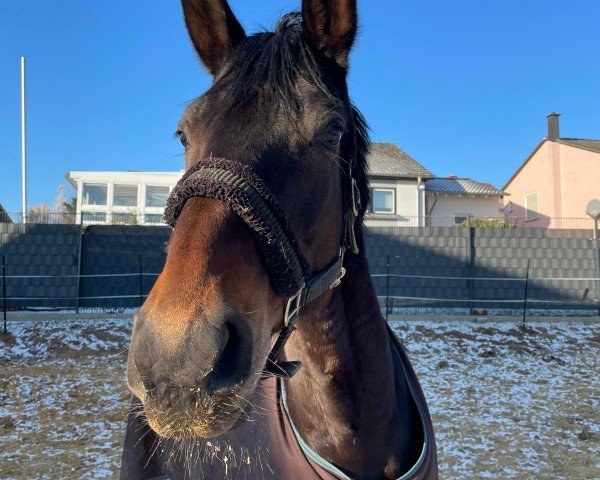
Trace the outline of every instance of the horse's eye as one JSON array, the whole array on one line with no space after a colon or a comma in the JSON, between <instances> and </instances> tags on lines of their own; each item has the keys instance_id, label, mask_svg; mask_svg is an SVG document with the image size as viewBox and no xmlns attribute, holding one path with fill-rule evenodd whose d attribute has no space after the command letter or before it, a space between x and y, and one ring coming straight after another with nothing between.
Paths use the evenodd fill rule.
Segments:
<instances>
[{"instance_id":1,"label":"horse's eye","mask_svg":"<svg viewBox=\"0 0 600 480\"><path fill-rule=\"evenodd\" d=\"M187 137L186 136L184 132L180 130L178 130L175 135L177 136L181 143L184 148L187 149L188 143Z\"/></svg>"},{"instance_id":2,"label":"horse's eye","mask_svg":"<svg viewBox=\"0 0 600 480\"><path fill-rule=\"evenodd\" d=\"M324 140L333 147L337 147L340 143L344 132L343 128L337 124L333 124L328 127L326 131L324 136Z\"/></svg>"}]
</instances>

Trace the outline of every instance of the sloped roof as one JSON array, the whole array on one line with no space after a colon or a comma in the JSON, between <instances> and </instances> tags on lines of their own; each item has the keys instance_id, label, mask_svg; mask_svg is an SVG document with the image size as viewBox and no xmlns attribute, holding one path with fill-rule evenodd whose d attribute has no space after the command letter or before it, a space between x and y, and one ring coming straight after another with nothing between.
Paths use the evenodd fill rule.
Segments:
<instances>
[{"instance_id":1,"label":"sloped roof","mask_svg":"<svg viewBox=\"0 0 600 480\"><path fill-rule=\"evenodd\" d=\"M567 138L561 138L556 141L562 144L595 152L600 153L600 140L581 139Z\"/></svg>"},{"instance_id":2,"label":"sloped roof","mask_svg":"<svg viewBox=\"0 0 600 480\"><path fill-rule=\"evenodd\" d=\"M598 153L600 153L600 140L588 139L564 138L560 138L556 140L558 143ZM551 141L545 136L540 142L507 181L503 188L507 189L509 184L512 182L535 154L546 141Z\"/></svg>"},{"instance_id":3,"label":"sloped roof","mask_svg":"<svg viewBox=\"0 0 600 480\"><path fill-rule=\"evenodd\" d=\"M373 143L368 157L369 171L369 175L380 177L409 178L415 178L419 177L428 178L435 177L432 173L396 145L392 143Z\"/></svg>"},{"instance_id":4,"label":"sloped roof","mask_svg":"<svg viewBox=\"0 0 600 480\"><path fill-rule=\"evenodd\" d=\"M441 193L470 195L489 196L503 196L506 194L489 183L478 182L468 178L463 178L450 177L446 178L437 178L426 180L425 187L426 192Z\"/></svg>"},{"instance_id":5,"label":"sloped roof","mask_svg":"<svg viewBox=\"0 0 600 480\"><path fill-rule=\"evenodd\" d=\"M12 223L12 220L0 203L0 222L3 223Z\"/></svg>"}]
</instances>

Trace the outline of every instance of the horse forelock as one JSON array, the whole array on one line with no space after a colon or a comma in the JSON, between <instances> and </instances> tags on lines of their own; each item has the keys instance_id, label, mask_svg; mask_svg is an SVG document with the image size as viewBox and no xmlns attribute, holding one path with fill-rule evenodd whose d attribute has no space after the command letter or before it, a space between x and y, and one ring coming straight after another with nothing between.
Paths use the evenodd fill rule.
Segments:
<instances>
[{"instance_id":1,"label":"horse forelock","mask_svg":"<svg viewBox=\"0 0 600 480\"><path fill-rule=\"evenodd\" d=\"M303 106L303 99L298 90L298 84L300 80L307 82L324 95L327 101L341 106L346 109L352 121L354 141L347 147L344 156L354 158L354 167L353 176L357 180L361 194L363 209L369 204L369 191L367 173L367 156L370 145L368 126L360 112L351 102L347 90L345 70L321 57L306 42L302 24L302 16L298 11L283 16L276 25L274 31L262 31L249 36L238 46L228 62L215 78L213 85L203 97L219 97L216 106L220 112L227 112L231 118L246 108L251 98L254 110L261 112L268 112L275 108L284 113L288 121L295 123L301 114Z\"/></svg>"}]
</instances>

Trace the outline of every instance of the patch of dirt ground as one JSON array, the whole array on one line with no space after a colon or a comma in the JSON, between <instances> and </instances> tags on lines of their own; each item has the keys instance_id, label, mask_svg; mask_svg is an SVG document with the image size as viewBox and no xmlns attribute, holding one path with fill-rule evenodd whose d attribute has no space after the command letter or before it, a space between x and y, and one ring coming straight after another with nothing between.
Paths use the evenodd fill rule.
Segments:
<instances>
[{"instance_id":1,"label":"patch of dirt ground","mask_svg":"<svg viewBox=\"0 0 600 480\"><path fill-rule=\"evenodd\" d=\"M515 325L503 323L447 322L393 322L392 326L407 348L428 400L436 431L441 479L511 478L564 479L600 479L600 323L531 324L523 331ZM0 479L100 479L117 478L129 398L124 373L131 320L89 318L75 321L63 320L16 322L9 324L11 334L0 338Z\"/></svg>"}]
</instances>

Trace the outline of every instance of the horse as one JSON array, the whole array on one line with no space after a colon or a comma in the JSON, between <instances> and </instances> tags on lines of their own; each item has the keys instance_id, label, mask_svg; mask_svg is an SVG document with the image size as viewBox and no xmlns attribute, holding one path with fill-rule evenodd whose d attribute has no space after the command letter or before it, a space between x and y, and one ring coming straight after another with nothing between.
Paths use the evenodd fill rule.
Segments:
<instances>
[{"instance_id":1,"label":"horse","mask_svg":"<svg viewBox=\"0 0 600 480\"><path fill-rule=\"evenodd\" d=\"M280 479L437 479L436 445L426 401L406 354L383 318L369 272L363 237L363 219L370 199L367 176L368 130L364 119L349 98L347 79L350 52L357 34L357 0L303 0L300 12L284 15L273 30L247 35L225 0L182 0L185 25L199 58L214 79L209 89L186 107L176 133L185 150L186 171L169 198L164 218L173 227L163 270L135 318L127 362L127 381L134 398L126 429L121 470L121 479L275 478Z\"/></svg>"}]
</instances>

